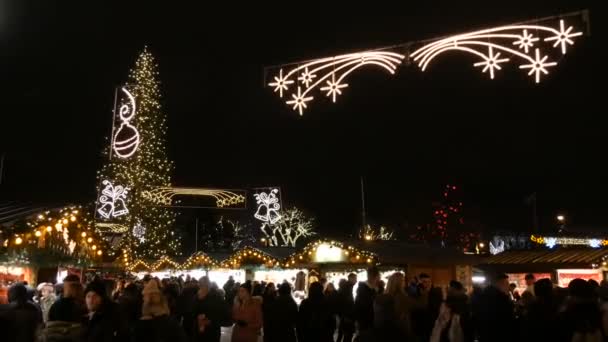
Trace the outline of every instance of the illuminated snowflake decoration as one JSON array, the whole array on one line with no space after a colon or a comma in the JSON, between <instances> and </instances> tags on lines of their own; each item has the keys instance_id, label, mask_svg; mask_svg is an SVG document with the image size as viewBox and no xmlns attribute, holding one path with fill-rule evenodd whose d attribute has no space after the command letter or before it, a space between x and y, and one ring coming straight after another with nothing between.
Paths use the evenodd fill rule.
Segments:
<instances>
[{"instance_id":1,"label":"illuminated snowflake decoration","mask_svg":"<svg viewBox=\"0 0 608 342\"><path fill-rule=\"evenodd\" d=\"M313 79L317 77L316 75L310 72L309 71L307 67L306 67L304 71L298 79L299 80L308 88L313 81Z\"/></svg>"},{"instance_id":2,"label":"illuminated snowflake decoration","mask_svg":"<svg viewBox=\"0 0 608 342\"><path fill-rule=\"evenodd\" d=\"M275 87L274 91L276 92L278 91L281 98L283 97L283 92L287 90L289 85L295 83L293 82L295 81L286 79L283 75L283 69L281 69L279 73L279 76L274 76L275 82L273 82L269 83L269 86Z\"/></svg>"},{"instance_id":3,"label":"illuminated snowflake decoration","mask_svg":"<svg viewBox=\"0 0 608 342\"><path fill-rule=\"evenodd\" d=\"M535 58L532 63L523 65L520 66L520 69L530 69L529 75L535 74L536 83L540 83L540 77L541 73L548 74L548 70L545 68L557 65L557 62L546 62L549 56L543 56L541 59L539 49L535 49Z\"/></svg>"},{"instance_id":4,"label":"illuminated snowflake decoration","mask_svg":"<svg viewBox=\"0 0 608 342\"><path fill-rule=\"evenodd\" d=\"M565 24L564 20L560 20L560 30L554 37L545 38L545 41L555 41L552 47L558 47L556 46L561 45L562 54L566 54L566 49L567 45L573 45L574 41L571 38L577 37L582 35L582 32L576 32L572 33L573 27L569 26L566 30L565 28Z\"/></svg>"},{"instance_id":5,"label":"illuminated snowflake decoration","mask_svg":"<svg viewBox=\"0 0 608 342\"><path fill-rule=\"evenodd\" d=\"M485 61L482 62L474 63L474 66L484 66L482 72L489 70L491 79L494 79L494 69L501 70L500 63L503 63L509 61L509 58L505 58L499 59L501 53L499 52L495 54L493 52L492 47L489 47L489 51L487 57L484 57Z\"/></svg>"},{"instance_id":6,"label":"illuminated snowflake decoration","mask_svg":"<svg viewBox=\"0 0 608 342\"><path fill-rule=\"evenodd\" d=\"M104 187L101 192L98 202L99 202L99 207L96 212L102 217L106 219L115 218L129 214L129 211L125 202L128 194L129 188L121 185L114 185L108 180L104 180L102 183Z\"/></svg>"},{"instance_id":7,"label":"illuminated snowflake decoration","mask_svg":"<svg viewBox=\"0 0 608 342\"><path fill-rule=\"evenodd\" d=\"M527 29L524 29L522 34L519 39L514 42L513 41L513 45L518 45L519 49L524 49L525 53L529 53L529 48L533 47L534 43L540 40L540 38L536 37L535 37L531 34L528 33Z\"/></svg>"},{"instance_id":8,"label":"illuminated snowflake decoration","mask_svg":"<svg viewBox=\"0 0 608 342\"><path fill-rule=\"evenodd\" d=\"M363 67L373 67L383 69L394 75L397 68L405 57L403 54L387 51L366 51L312 60L287 69L283 66L278 70L278 75L274 77L274 82L268 83L282 98L284 93L291 92L291 99L285 102L302 115L307 106L307 102L314 100L311 94L315 91L327 92L327 97L331 96L334 103L337 96L342 94L342 90L349 85L344 81L351 73ZM297 81L305 87L304 91L299 87L292 89L287 86Z\"/></svg>"},{"instance_id":9,"label":"illuminated snowflake decoration","mask_svg":"<svg viewBox=\"0 0 608 342\"><path fill-rule=\"evenodd\" d=\"M287 101L286 103L290 105L293 105L293 110L298 110L300 115L303 115L303 109L307 107L306 103L314 98L312 96L308 97L305 97L306 92L302 93L300 87L298 87L298 91L296 96L296 94L292 94L292 96L293 100Z\"/></svg>"},{"instance_id":10,"label":"illuminated snowflake decoration","mask_svg":"<svg viewBox=\"0 0 608 342\"><path fill-rule=\"evenodd\" d=\"M415 51L410 55L420 68L424 72L433 60L445 52L458 51L470 54L479 57L482 61L474 63L475 67L483 66L482 72L489 71L492 80L496 70L501 70L500 63L515 61L524 61L519 65L519 69L530 69L529 74L535 76L536 83L540 82L541 74L548 74L548 67L557 65L557 63L548 61L549 56L541 52L541 42L554 42L553 47L561 46L561 53L565 55L567 46L575 44L572 38L582 36L583 32L573 32L573 26L566 27L564 20L560 20L559 30L552 27L539 25L516 25L502 26L453 36L435 41L425 45ZM501 54L507 54L510 58L500 58ZM538 43L533 55L531 50ZM537 32L537 36L532 35L530 31ZM515 44L519 49L512 48Z\"/></svg>"},{"instance_id":11,"label":"illuminated snowflake decoration","mask_svg":"<svg viewBox=\"0 0 608 342\"><path fill-rule=\"evenodd\" d=\"M146 228L140 223L142 222L139 222L133 227L132 232L133 237L137 239L140 243L144 243L145 241Z\"/></svg>"},{"instance_id":12,"label":"illuminated snowflake decoration","mask_svg":"<svg viewBox=\"0 0 608 342\"><path fill-rule=\"evenodd\" d=\"M325 87L320 88L321 91L327 91L327 96L332 96L332 102L334 102L335 103L337 95L341 95L342 93L341 89L348 87L348 84L341 84L335 80L335 74L332 74L332 79L331 81L327 81L327 86Z\"/></svg>"}]
</instances>

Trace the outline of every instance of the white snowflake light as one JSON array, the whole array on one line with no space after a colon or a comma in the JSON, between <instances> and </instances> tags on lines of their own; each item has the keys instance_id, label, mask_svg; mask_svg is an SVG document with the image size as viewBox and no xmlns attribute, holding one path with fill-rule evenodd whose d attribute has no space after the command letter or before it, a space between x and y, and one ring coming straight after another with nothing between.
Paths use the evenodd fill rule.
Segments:
<instances>
[{"instance_id":1,"label":"white snowflake light","mask_svg":"<svg viewBox=\"0 0 608 342\"><path fill-rule=\"evenodd\" d=\"M144 243L145 241L145 235L146 231L145 227L140 223L142 222L138 222L133 228L132 233L133 237L135 237L140 243Z\"/></svg>"},{"instance_id":2,"label":"white snowflake light","mask_svg":"<svg viewBox=\"0 0 608 342\"><path fill-rule=\"evenodd\" d=\"M284 90L288 90L288 85L292 84L295 82L293 80L289 80L284 77L283 74L283 69L281 69L279 73L279 76L274 77L275 81L268 84L270 86L275 87L274 91L279 92L281 99L283 96L283 92Z\"/></svg>"},{"instance_id":3,"label":"white snowflake light","mask_svg":"<svg viewBox=\"0 0 608 342\"><path fill-rule=\"evenodd\" d=\"M555 66L558 63L554 62L546 62L549 56L543 56L541 59L539 49L535 49L535 58L532 63L528 64L521 65L519 69L530 69L529 75L535 74L536 83L540 83L540 76L541 72L544 74L548 74L547 67Z\"/></svg>"},{"instance_id":4,"label":"white snowflake light","mask_svg":"<svg viewBox=\"0 0 608 342\"><path fill-rule=\"evenodd\" d=\"M116 155L124 159L131 157L137 151L140 141L140 136L138 131L130 122L134 117L136 113L136 102L134 96L124 87L120 89L126 94L129 102L122 105L119 110L119 115L122 122L113 137L112 147Z\"/></svg>"},{"instance_id":5,"label":"white snowflake light","mask_svg":"<svg viewBox=\"0 0 608 342\"><path fill-rule=\"evenodd\" d=\"M344 83L345 84L341 84L335 80L335 74L332 74L332 79L331 81L327 81L327 86L325 87L320 88L321 91L327 91L327 96L332 96L332 102L334 102L335 103L337 95L341 95L342 93L341 89L348 87L348 84Z\"/></svg>"},{"instance_id":6,"label":"white snowflake light","mask_svg":"<svg viewBox=\"0 0 608 342\"><path fill-rule=\"evenodd\" d=\"M501 68L499 64L505 62L509 61L509 58L505 58L499 59L501 53L499 52L495 54L493 52L492 47L489 47L488 57L484 57L484 61L482 62L475 63L474 66L484 66L482 72L490 71L490 75L491 79L494 79L494 69L501 70Z\"/></svg>"},{"instance_id":7,"label":"white snowflake light","mask_svg":"<svg viewBox=\"0 0 608 342\"><path fill-rule=\"evenodd\" d=\"M106 219L115 218L128 214L129 212L125 202L129 188L121 185L114 186L109 180L105 180L101 183L105 186L99 198L99 207L97 211L101 217Z\"/></svg>"},{"instance_id":8,"label":"white snowflake light","mask_svg":"<svg viewBox=\"0 0 608 342\"><path fill-rule=\"evenodd\" d=\"M307 107L306 103L314 98L312 96L306 97L305 96L305 92L303 95L300 87L298 87L298 91L296 96L296 94L292 94L292 96L293 100L288 101L285 103L292 105L294 110L298 110L300 115L303 115L303 109Z\"/></svg>"},{"instance_id":9,"label":"white snowflake light","mask_svg":"<svg viewBox=\"0 0 608 342\"><path fill-rule=\"evenodd\" d=\"M316 75L310 72L309 71L307 66L304 71L298 79L299 80L308 88L313 81L313 79L317 77Z\"/></svg>"},{"instance_id":10,"label":"white snowflake light","mask_svg":"<svg viewBox=\"0 0 608 342\"><path fill-rule=\"evenodd\" d=\"M570 38L580 36L584 33L578 32L571 33L574 27L570 26L565 30L565 25L564 20L560 20L560 30L554 37L545 38L545 41L555 41L552 47L558 47L556 46L561 45L562 54L566 54L566 49L567 45L573 45L574 41Z\"/></svg>"},{"instance_id":11,"label":"white snowflake light","mask_svg":"<svg viewBox=\"0 0 608 342\"><path fill-rule=\"evenodd\" d=\"M524 29L522 35L517 41L513 42L513 45L518 45L519 49L524 49L525 53L529 53L529 48L533 47L534 43L540 40L540 38L536 37L534 37L531 33L529 34L527 30L528 29Z\"/></svg>"}]
</instances>

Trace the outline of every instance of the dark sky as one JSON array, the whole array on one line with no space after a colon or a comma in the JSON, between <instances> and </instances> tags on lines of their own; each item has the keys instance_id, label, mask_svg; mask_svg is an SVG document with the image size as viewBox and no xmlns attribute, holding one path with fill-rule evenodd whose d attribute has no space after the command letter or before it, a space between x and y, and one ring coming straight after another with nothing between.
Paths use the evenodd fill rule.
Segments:
<instances>
[{"instance_id":1,"label":"dark sky","mask_svg":"<svg viewBox=\"0 0 608 342\"><path fill-rule=\"evenodd\" d=\"M598 61L607 58L599 45L605 41L599 10L588 1L500 2L481 6L453 1L429 5L381 3L354 6L352 14L339 5L298 2L298 6L264 4L261 8L232 1L217 9L188 7L177 2L165 6L127 1L35 1L0 1L0 152L6 153L4 184L0 185L0 199L61 202L94 200L96 171L104 160L100 154L111 128L111 112L114 87L124 82L137 55L146 43L159 60L165 111L169 117L169 151L176 164L175 185L238 188L273 185L282 186L285 201L315 213L323 230L350 231L359 219L359 176L365 175L370 221L381 223L419 223L430 215L430 202L440 196L441 187L447 182L462 185L467 207L486 227L527 231L530 227L530 210L522 203L525 196L537 191L543 225L549 225L556 211L566 211L573 224L608 228L608 193L606 155L608 119L603 114L606 101L599 92L605 78ZM471 66L471 58L447 57L425 74L413 67L401 67L394 78L380 72L362 72L351 77L348 90L336 105L318 100L301 118L263 86L264 66L333 55L556 14L590 7L592 35L579 41L540 86L514 67L507 67L493 82Z\"/></svg>"}]
</instances>

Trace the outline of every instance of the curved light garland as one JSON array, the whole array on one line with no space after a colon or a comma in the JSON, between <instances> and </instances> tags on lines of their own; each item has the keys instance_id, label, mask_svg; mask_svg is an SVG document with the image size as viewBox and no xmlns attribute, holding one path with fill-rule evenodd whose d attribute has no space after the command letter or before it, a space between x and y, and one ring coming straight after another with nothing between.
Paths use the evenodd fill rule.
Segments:
<instances>
[{"instance_id":1,"label":"curved light garland","mask_svg":"<svg viewBox=\"0 0 608 342\"><path fill-rule=\"evenodd\" d=\"M203 196L213 197L215 199L217 207L220 208L228 207L239 204L245 203L245 196L231 191L218 189L185 188L162 187L147 191L143 191L143 196L156 203L162 205L170 206L173 201L173 197L180 195Z\"/></svg>"},{"instance_id":2,"label":"curved light garland","mask_svg":"<svg viewBox=\"0 0 608 342\"><path fill-rule=\"evenodd\" d=\"M528 75L534 75L536 83L540 82L541 75L550 73L547 68L555 66L557 62L549 61L549 56L541 51L542 43L553 42L552 48L561 47L561 54L566 54L568 46L574 44L573 37L583 36L583 32L573 32L573 26L566 27L564 20L560 20L559 29L547 26L535 25L513 25L497 27L453 36L427 44L413 52L411 56L421 69L425 71L431 62L442 53L450 51L462 51L480 57L483 61L474 63L474 67L482 67L482 73L488 71L492 80L496 71L501 69L501 63L507 63L512 59L503 57L503 53L523 62L519 65L519 69L529 69Z\"/></svg>"},{"instance_id":3,"label":"curved light garland","mask_svg":"<svg viewBox=\"0 0 608 342\"><path fill-rule=\"evenodd\" d=\"M384 51L367 51L313 60L286 71L280 68L278 75L274 76L274 81L267 84L273 88L275 93L278 92L281 99L286 93L291 95L291 99L285 102L302 115L307 103L313 100L312 91L318 89L335 102L338 95L342 95L342 89L349 86L344 81L347 76L354 71L364 66L374 66L383 68L391 74L395 73L397 66L401 64L405 56L399 53Z\"/></svg>"}]
</instances>

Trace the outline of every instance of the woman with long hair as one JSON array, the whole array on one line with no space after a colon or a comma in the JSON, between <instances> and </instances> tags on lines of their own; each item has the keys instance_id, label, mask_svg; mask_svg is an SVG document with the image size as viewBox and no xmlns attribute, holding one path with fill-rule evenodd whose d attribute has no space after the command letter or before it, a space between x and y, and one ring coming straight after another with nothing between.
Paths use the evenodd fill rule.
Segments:
<instances>
[{"instance_id":1,"label":"woman with long hair","mask_svg":"<svg viewBox=\"0 0 608 342\"><path fill-rule=\"evenodd\" d=\"M395 272L390 276L384 293L377 296L374 305L374 330L385 338L408 338L411 334L411 325L410 318L412 305L410 299L405 292L406 280L404 274L400 272Z\"/></svg>"},{"instance_id":2,"label":"woman with long hair","mask_svg":"<svg viewBox=\"0 0 608 342\"><path fill-rule=\"evenodd\" d=\"M257 342L263 322L262 319L262 312L260 302L252 298L252 287L251 282L246 282L239 287L238 296L233 308L233 319L235 322L232 333L232 342Z\"/></svg>"}]
</instances>

